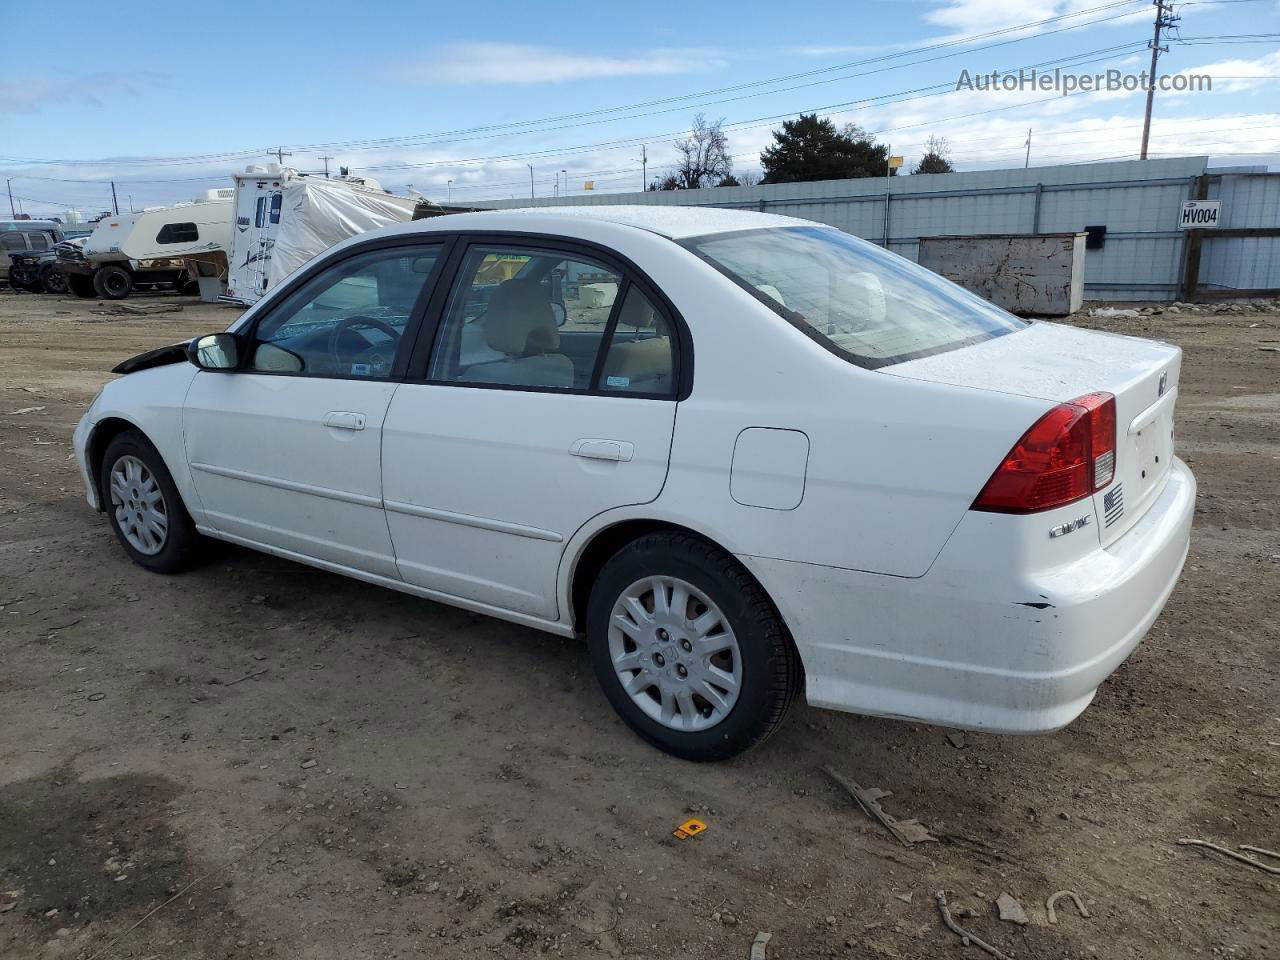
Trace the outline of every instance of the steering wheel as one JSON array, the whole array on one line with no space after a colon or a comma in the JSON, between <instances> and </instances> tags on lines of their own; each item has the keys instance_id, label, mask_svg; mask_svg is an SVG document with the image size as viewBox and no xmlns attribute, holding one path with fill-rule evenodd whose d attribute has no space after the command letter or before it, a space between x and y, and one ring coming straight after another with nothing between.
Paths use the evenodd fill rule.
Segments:
<instances>
[{"instance_id":1,"label":"steering wheel","mask_svg":"<svg viewBox=\"0 0 1280 960\"><path fill-rule=\"evenodd\" d=\"M396 345L401 338L401 332L387 322L380 319L362 315L358 315L340 319L333 327L330 333L328 341L328 350L335 369L340 370L348 363L339 352L340 342L343 334L355 326L360 325L371 327L387 334L392 340L392 351L394 355Z\"/></svg>"}]
</instances>

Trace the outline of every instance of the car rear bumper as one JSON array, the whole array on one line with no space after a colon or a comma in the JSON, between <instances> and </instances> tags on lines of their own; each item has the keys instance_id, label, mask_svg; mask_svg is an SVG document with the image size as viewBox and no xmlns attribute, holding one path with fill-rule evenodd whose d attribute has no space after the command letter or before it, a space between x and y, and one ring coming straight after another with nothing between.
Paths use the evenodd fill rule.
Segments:
<instances>
[{"instance_id":1,"label":"car rear bumper","mask_svg":"<svg viewBox=\"0 0 1280 960\"><path fill-rule=\"evenodd\" d=\"M971 512L965 516L928 573L919 579L898 578L786 561L741 557L774 599L791 630L806 668L808 701L816 706L994 732L1033 733L1059 730L1086 709L1101 682L1132 652L1163 608L1182 569L1188 549L1196 483L1187 467L1175 459L1159 496L1132 529L1103 549L1091 529L1078 530L1069 561L1035 565L1052 554L1027 532L1049 544L1047 514L1029 524L1028 518Z\"/></svg>"}]
</instances>

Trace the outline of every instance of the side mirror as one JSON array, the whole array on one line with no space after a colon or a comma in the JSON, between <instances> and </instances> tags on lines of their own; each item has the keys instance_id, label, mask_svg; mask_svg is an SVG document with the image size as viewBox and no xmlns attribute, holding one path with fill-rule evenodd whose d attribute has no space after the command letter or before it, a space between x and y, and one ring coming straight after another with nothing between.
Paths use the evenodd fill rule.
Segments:
<instances>
[{"instance_id":1,"label":"side mirror","mask_svg":"<svg viewBox=\"0 0 1280 960\"><path fill-rule=\"evenodd\" d=\"M567 321L567 310L563 303L553 301L551 304L552 311L555 318L555 323L557 327L563 327Z\"/></svg>"},{"instance_id":2,"label":"side mirror","mask_svg":"<svg viewBox=\"0 0 1280 960\"><path fill-rule=\"evenodd\" d=\"M188 360L202 370L215 371L230 371L238 368L240 364L240 340L234 333L218 333L195 338L188 347Z\"/></svg>"}]
</instances>

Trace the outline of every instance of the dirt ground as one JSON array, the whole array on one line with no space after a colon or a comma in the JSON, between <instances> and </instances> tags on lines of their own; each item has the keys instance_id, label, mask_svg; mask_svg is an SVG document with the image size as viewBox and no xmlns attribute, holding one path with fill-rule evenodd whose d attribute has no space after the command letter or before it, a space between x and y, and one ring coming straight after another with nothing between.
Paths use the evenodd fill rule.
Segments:
<instances>
[{"instance_id":1,"label":"dirt ground","mask_svg":"<svg viewBox=\"0 0 1280 960\"><path fill-rule=\"evenodd\" d=\"M1079 720L1058 735L1028 738L965 734L956 747L942 729L797 708L780 734L734 763L698 766L668 758L631 736L607 707L581 645L253 553L224 547L199 571L171 579L129 564L102 517L86 507L68 443L74 424L115 363L145 349L227 326L231 310L161 295L126 300L127 307L182 304L182 311L134 316L102 303L0 292L0 958L264 958L523 957L747 958L757 931L770 932L769 959L985 957L943 927L933 895L943 888L965 927L1014 958L1253 958L1280 956L1280 877L1174 841L1187 837L1280 850L1280 315L1252 312L1079 319L1083 323L1174 341L1185 348L1177 446L1201 483L1192 552L1180 586L1148 637ZM824 764L890 792L889 813L921 820L940 841L903 849L820 770ZM1058 924L1046 923L1044 899L1061 888L1079 892L1092 917L1060 903ZM1020 900L1031 920L1024 927L997 919L993 902L1004 892ZM671 830L693 814L709 823L705 834L680 842Z\"/></svg>"}]
</instances>

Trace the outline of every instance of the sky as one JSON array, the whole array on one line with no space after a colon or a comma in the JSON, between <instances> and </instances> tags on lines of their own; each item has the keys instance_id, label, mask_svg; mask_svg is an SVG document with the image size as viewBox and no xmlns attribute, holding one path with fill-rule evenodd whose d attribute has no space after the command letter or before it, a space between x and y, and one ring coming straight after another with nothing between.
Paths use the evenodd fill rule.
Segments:
<instances>
[{"instance_id":1,"label":"sky","mask_svg":"<svg viewBox=\"0 0 1280 960\"><path fill-rule=\"evenodd\" d=\"M913 164L930 136L944 137L959 171L1024 165L1029 129L1031 166L1138 157L1145 100L1143 92L955 89L962 78L1033 67L1089 75L1113 69L1129 75L1148 68L1154 8L1148 0L889 0L778 2L609 4L600 2L352 3L91 4L68 0L57 8L76 28L55 30L40 3L0 2L6 38L0 93L0 174L21 210L38 216L109 210L113 179L121 211L183 201L283 149L285 164L307 172L346 166L395 192L416 191L441 202L582 193L589 180L597 193L633 190L672 167L675 140L697 114L724 122L736 172L759 173L759 153L782 121L808 111L858 125ZM1213 165L1280 165L1280 0L1203 0L1173 6L1180 19L1161 59L1161 73L1211 76L1211 90L1156 92L1150 156L1210 155Z\"/></svg>"}]
</instances>

